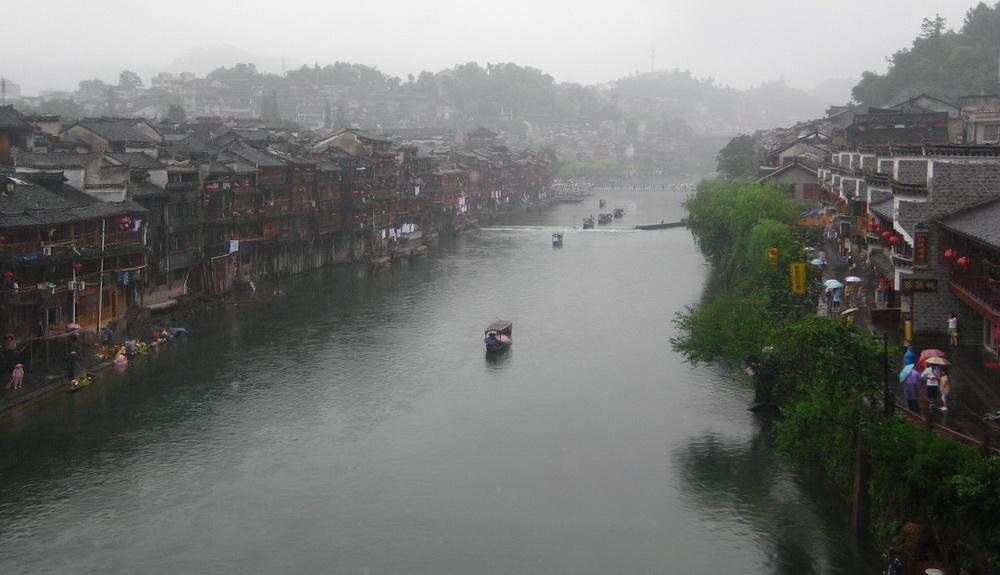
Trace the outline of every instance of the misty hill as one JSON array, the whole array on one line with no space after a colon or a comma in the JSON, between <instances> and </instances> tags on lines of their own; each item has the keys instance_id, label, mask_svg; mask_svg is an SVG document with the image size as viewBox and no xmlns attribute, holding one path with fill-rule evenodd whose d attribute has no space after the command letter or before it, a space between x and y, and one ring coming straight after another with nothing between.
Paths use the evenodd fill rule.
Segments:
<instances>
[{"instance_id":1,"label":"misty hill","mask_svg":"<svg viewBox=\"0 0 1000 575\"><path fill-rule=\"evenodd\" d=\"M914 40L911 47L900 50L891 57L888 71L884 75L866 71L853 91L854 100L869 106L884 106L893 104L897 95L905 91L930 94L941 99L954 102L963 96L997 94L1000 90L998 78L998 55L1000 51L1000 1L991 8L982 2L967 12L964 24L958 32L945 28L947 23L943 18L925 19L921 35Z\"/></svg>"}]
</instances>

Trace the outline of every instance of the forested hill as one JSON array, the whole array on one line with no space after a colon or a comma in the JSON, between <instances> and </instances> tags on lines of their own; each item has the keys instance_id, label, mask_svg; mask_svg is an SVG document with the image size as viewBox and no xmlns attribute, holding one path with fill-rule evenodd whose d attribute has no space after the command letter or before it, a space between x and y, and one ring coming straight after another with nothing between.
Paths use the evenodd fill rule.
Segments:
<instances>
[{"instance_id":1,"label":"forested hill","mask_svg":"<svg viewBox=\"0 0 1000 575\"><path fill-rule=\"evenodd\" d=\"M890 67L884 75L866 71L853 91L854 100L868 106L880 106L891 105L898 95L906 91L929 94L952 103L962 96L1000 93L1000 1L991 7L982 2L967 12L964 22L958 32L947 28L948 24L943 18L925 19L921 34L913 42L911 47L902 49L890 58Z\"/></svg>"}]
</instances>

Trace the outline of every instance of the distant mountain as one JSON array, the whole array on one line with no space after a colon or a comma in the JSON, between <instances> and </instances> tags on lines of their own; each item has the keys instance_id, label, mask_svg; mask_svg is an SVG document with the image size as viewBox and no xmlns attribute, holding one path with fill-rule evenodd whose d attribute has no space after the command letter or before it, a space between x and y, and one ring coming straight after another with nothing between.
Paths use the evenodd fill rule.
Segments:
<instances>
[{"instance_id":1,"label":"distant mountain","mask_svg":"<svg viewBox=\"0 0 1000 575\"><path fill-rule=\"evenodd\" d=\"M809 94L830 105L844 105L852 101L852 90L860 78L840 77L842 78L831 78L827 79L811 90L808 91Z\"/></svg>"},{"instance_id":2,"label":"distant mountain","mask_svg":"<svg viewBox=\"0 0 1000 575\"><path fill-rule=\"evenodd\" d=\"M301 67L303 62L293 58L287 58L251 53L230 45L217 45L191 49L165 66L159 66L157 70L172 73L191 72L199 77L203 77L221 67L231 67L237 64L254 64L258 72L282 75L284 71Z\"/></svg>"}]
</instances>

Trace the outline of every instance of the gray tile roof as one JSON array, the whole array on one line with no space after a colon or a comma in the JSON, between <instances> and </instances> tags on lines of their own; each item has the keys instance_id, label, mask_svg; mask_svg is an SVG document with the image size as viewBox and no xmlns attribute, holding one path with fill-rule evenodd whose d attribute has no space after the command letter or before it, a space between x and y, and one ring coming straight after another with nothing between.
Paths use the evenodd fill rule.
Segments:
<instances>
[{"instance_id":1,"label":"gray tile roof","mask_svg":"<svg viewBox=\"0 0 1000 575\"><path fill-rule=\"evenodd\" d=\"M134 202L101 202L67 185L62 185L56 190L30 184L17 183L13 194L0 194L0 228L19 228L58 224L117 215L146 213L147 209Z\"/></svg>"},{"instance_id":2,"label":"gray tile roof","mask_svg":"<svg viewBox=\"0 0 1000 575\"><path fill-rule=\"evenodd\" d=\"M1000 250L1000 199L993 199L942 218L937 223L942 227L953 232L970 238Z\"/></svg>"}]
</instances>

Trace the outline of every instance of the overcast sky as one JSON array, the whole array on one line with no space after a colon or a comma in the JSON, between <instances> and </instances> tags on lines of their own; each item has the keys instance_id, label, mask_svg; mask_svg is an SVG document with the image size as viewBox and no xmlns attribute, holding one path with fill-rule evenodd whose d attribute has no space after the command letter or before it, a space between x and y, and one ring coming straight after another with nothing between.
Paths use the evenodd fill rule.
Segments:
<instances>
[{"instance_id":1,"label":"overcast sky","mask_svg":"<svg viewBox=\"0 0 1000 575\"><path fill-rule=\"evenodd\" d=\"M286 68L343 61L368 65L405 80L423 70L438 71L466 62L489 63L509 62L540 69L560 82L601 83L653 68L690 70L695 77L742 89L782 78L792 87L810 90L827 78L858 78L865 69L884 73L888 56L910 45L920 31L922 19L942 15L950 29L959 30L974 0L841 0L837 2L719 0L559 0L369 0L352 2L308 0L175 0L164 2L52 0L7 2L3 17L7 23L0 38L0 75L20 85L24 94L35 95L40 90L74 90L82 79L97 78L116 85L121 69L137 71L147 86L153 70L181 71L171 65L192 49L228 45L253 56L259 70L280 73L283 58ZM185 66L199 75L237 61L215 61Z\"/></svg>"}]
</instances>

